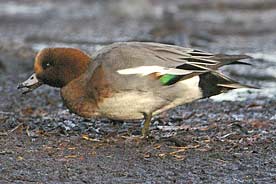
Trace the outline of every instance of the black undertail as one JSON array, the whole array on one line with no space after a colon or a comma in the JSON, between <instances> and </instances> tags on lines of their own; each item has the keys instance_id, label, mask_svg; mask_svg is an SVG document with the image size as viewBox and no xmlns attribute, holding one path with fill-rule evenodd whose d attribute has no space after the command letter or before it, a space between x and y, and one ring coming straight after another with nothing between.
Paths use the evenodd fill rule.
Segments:
<instances>
[{"instance_id":1,"label":"black undertail","mask_svg":"<svg viewBox=\"0 0 276 184\"><path fill-rule=\"evenodd\" d=\"M256 88L251 86L245 85L243 85L227 77L220 73L206 72L208 73L206 73L199 75L200 79L199 83L199 87L200 87L203 93L203 98L214 96L232 89L245 88Z\"/></svg>"}]
</instances>

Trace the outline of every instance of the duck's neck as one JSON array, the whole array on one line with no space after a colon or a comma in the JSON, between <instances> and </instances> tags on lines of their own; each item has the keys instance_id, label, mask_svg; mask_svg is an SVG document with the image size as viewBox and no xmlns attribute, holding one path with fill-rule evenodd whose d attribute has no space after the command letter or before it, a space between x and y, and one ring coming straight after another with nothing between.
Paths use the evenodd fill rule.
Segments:
<instances>
[{"instance_id":1,"label":"duck's neck","mask_svg":"<svg viewBox=\"0 0 276 184\"><path fill-rule=\"evenodd\" d=\"M89 97L85 89L86 84L85 79L85 75L82 75L76 79L72 81L62 88L61 89L61 95L65 104L70 111L80 116L87 118L91 118L97 116L98 116L97 110L97 106L96 102L93 98Z\"/></svg>"}]
</instances>

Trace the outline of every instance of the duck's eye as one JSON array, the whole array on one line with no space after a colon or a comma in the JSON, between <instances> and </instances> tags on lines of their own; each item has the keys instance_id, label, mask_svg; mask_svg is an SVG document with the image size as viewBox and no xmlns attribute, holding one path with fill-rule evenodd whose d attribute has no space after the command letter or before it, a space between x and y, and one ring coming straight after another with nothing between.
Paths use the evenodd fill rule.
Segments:
<instances>
[{"instance_id":1,"label":"duck's eye","mask_svg":"<svg viewBox=\"0 0 276 184\"><path fill-rule=\"evenodd\" d=\"M46 62L42 64L42 67L45 69L51 66L51 63L50 62Z\"/></svg>"}]
</instances>

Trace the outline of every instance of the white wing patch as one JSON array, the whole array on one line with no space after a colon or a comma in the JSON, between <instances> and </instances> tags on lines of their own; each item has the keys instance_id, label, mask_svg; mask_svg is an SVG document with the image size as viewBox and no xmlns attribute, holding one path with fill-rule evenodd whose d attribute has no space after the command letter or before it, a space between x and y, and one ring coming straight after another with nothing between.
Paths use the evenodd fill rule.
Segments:
<instances>
[{"instance_id":1,"label":"white wing patch","mask_svg":"<svg viewBox=\"0 0 276 184\"><path fill-rule=\"evenodd\" d=\"M185 75L193 73L195 71L179 69L175 68L169 68L158 66L141 66L139 67L129 68L118 70L116 71L120 74L123 75L138 74L144 76L154 73L158 73L161 75L167 74L176 75Z\"/></svg>"}]
</instances>

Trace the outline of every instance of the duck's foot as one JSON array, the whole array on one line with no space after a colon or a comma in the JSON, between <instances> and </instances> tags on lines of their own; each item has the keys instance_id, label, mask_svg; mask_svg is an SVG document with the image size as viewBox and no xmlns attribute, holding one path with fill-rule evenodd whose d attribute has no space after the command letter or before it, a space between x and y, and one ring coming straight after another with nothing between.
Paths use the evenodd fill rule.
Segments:
<instances>
[{"instance_id":1,"label":"duck's foot","mask_svg":"<svg viewBox=\"0 0 276 184\"><path fill-rule=\"evenodd\" d=\"M149 130L152 117L152 113L146 114L145 112L144 114L145 120L142 130L142 138L149 138Z\"/></svg>"}]
</instances>

